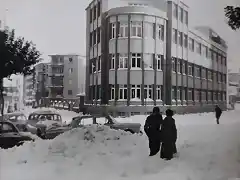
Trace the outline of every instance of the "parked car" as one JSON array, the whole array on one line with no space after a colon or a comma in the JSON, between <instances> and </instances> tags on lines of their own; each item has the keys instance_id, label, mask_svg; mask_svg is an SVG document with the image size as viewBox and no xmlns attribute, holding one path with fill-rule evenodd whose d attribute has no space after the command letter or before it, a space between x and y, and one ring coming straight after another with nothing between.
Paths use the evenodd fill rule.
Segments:
<instances>
[{"instance_id":1,"label":"parked car","mask_svg":"<svg viewBox=\"0 0 240 180\"><path fill-rule=\"evenodd\" d=\"M76 128L80 128L86 125L86 121L90 119L89 124L102 124L97 122L97 118L95 116L89 115L79 115L81 116L74 117L69 125L66 125L60 126L56 124L50 127L46 128L44 132L42 137L46 139L52 139L61 134L72 129ZM108 126L113 129L120 130L122 130L133 133L141 133L141 124L137 123L121 123L116 121L112 116L109 115L105 117L105 121L104 125ZM85 124L84 122L85 120Z\"/></svg>"},{"instance_id":2,"label":"parked car","mask_svg":"<svg viewBox=\"0 0 240 180\"><path fill-rule=\"evenodd\" d=\"M32 134L36 134L37 132L37 128L30 125L27 121L27 119L25 115L23 114L25 113L19 112L13 112L15 113L10 113L4 114L3 119L3 120L12 122L18 129L21 132L31 132Z\"/></svg>"},{"instance_id":3,"label":"parked car","mask_svg":"<svg viewBox=\"0 0 240 180\"><path fill-rule=\"evenodd\" d=\"M15 146L19 146L23 144L26 141L33 141L35 140L31 137L23 133L21 133L15 125L9 121L0 121L0 148L5 149L11 148Z\"/></svg>"},{"instance_id":4,"label":"parked car","mask_svg":"<svg viewBox=\"0 0 240 180\"><path fill-rule=\"evenodd\" d=\"M105 117L106 121L104 125L108 126L113 129L120 130L122 130L133 133L133 134L136 133L142 133L141 130L141 124L139 123L124 123L118 122L115 118L110 115L108 115Z\"/></svg>"},{"instance_id":5,"label":"parked car","mask_svg":"<svg viewBox=\"0 0 240 180\"><path fill-rule=\"evenodd\" d=\"M42 132L44 132L46 128L50 127L54 125L62 126L63 124L61 115L59 113L49 110L39 110L30 114L27 121L30 125L37 128L37 135L40 137L42 137Z\"/></svg>"}]
</instances>

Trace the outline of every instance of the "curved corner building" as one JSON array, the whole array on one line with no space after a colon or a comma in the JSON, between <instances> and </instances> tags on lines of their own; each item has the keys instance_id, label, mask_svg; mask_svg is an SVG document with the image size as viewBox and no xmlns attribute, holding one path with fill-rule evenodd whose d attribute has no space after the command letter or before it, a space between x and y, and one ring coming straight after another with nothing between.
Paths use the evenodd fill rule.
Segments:
<instances>
[{"instance_id":1,"label":"curved corner building","mask_svg":"<svg viewBox=\"0 0 240 180\"><path fill-rule=\"evenodd\" d=\"M86 104L109 105L108 110L123 115L149 113L154 105L165 107L171 106L178 112L204 112L214 110L214 105L219 104L222 108L226 108L226 80L227 66L226 55L227 47L225 41L213 30L206 26L199 26L192 30L188 29L188 6L179 0L168 1L164 0L93 0L86 9L87 16L86 41Z\"/></svg>"}]
</instances>

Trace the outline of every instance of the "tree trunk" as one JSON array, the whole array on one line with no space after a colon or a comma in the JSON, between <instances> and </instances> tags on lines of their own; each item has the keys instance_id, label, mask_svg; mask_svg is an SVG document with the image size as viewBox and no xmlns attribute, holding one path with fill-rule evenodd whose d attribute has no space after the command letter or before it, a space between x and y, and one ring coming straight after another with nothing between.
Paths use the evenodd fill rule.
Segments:
<instances>
[{"instance_id":1,"label":"tree trunk","mask_svg":"<svg viewBox=\"0 0 240 180\"><path fill-rule=\"evenodd\" d=\"M4 114L4 101L3 88L4 90L3 85L3 79L1 79L0 82L0 98L1 112L2 117Z\"/></svg>"}]
</instances>

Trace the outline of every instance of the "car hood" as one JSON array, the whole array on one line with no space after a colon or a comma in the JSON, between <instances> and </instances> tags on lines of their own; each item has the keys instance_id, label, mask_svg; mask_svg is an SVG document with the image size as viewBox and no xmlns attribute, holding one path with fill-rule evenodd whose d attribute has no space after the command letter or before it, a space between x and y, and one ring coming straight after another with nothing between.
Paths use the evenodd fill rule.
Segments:
<instances>
[{"instance_id":1,"label":"car hood","mask_svg":"<svg viewBox=\"0 0 240 180\"><path fill-rule=\"evenodd\" d=\"M41 139L39 137L29 132L19 132L21 136L27 137L33 139L31 140L36 140Z\"/></svg>"},{"instance_id":2,"label":"car hood","mask_svg":"<svg viewBox=\"0 0 240 180\"><path fill-rule=\"evenodd\" d=\"M119 123L115 124L118 125L130 127L139 127L142 125L139 123Z\"/></svg>"},{"instance_id":3,"label":"car hood","mask_svg":"<svg viewBox=\"0 0 240 180\"><path fill-rule=\"evenodd\" d=\"M57 126L51 125L53 126L49 126L47 129L47 131L66 131L72 129L71 127L66 125L67 126Z\"/></svg>"}]
</instances>

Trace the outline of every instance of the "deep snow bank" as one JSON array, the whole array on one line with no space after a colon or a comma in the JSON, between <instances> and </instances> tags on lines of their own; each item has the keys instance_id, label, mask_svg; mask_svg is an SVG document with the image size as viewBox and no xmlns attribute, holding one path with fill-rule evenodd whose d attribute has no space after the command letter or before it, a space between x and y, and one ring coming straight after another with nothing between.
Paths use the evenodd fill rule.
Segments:
<instances>
[{"instance_id":1,"label":"deep snow bank","mask_svg":"<svg viewBox=\"0 0 240 180\"><path fill-rule=\"evenodd\" d=\"M136 179L141 180L165 179L172 180L226 180L229 178L239 177L240 147L240 130L239 118L240 112L235 112L224 112L220 125L215 125L214 114L193 115L187 115L183 118L176 116L176 121L178 125L178 136L177 147L180 154L179 158L166 162L160 159L159 155L149 158L148 155L148 142L146 136L132 135L125 132L112 130L107 127L95 125L87 127L83 129L75 129L58 136L56 139L47 141L39 140L33 143L27 143L20 147L7 150L0 150L0 180L40 180L44 179L71 180L81 179L94 180L98 179L113 180L123 179L130 180ZM141 121L146 118L141 117ZM133 120L137 117L133 116ZM194 122L202 122L194 124Z\"/></svg>"}]
</instances>

